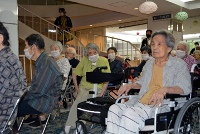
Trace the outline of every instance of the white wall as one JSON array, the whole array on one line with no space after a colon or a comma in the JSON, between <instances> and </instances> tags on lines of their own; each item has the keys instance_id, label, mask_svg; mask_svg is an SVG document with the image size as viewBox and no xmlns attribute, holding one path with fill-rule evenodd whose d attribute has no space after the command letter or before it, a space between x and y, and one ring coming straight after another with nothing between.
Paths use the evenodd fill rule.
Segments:
<instances>
[{"instance_id":1,"label":"white wall","mask_svg":"<svg viewBox=\"0 0 200 134\"><path fill-rule=\"evenodd\" d=\"M0 21L3 22L4 25L7 29L9 33L10 41L9 41L11 45L10 47L13 52L18 56L18 49L19 45L18 40L18 9L17 0L0 0Z\"/></svg>"}]
</instances>

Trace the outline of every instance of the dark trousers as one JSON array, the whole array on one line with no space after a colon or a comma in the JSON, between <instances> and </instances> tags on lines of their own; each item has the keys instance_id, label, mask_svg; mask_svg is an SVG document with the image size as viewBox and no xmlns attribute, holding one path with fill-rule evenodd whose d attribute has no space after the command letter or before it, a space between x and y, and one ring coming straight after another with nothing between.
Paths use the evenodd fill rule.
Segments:
<instances>
[{"instance_id":1,"label":"dark trousers","mask_svg":"<svg viewBox=\"0 0 200 134\"><path fill-rule=\"evenodd\" d=\"M28 104L28 100L24 100L24 98L20 103L18 108L18 112L17 117L23 117L27 115L40 114L42 113L33 108Z\"/></svg>"}]
</instances>

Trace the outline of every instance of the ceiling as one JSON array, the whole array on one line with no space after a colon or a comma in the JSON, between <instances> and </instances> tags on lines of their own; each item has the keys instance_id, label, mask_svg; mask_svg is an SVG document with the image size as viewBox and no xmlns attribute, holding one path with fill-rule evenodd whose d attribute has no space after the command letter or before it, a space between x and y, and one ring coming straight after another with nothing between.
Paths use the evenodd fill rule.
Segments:
<instances>
[{"instance_id":1,"label":"ceiling","mask_svg":"<svg viewBox=\"0 0 200 134\"><path fill-rule=\"evenodd\" d=\"M49 4L45 6L41 4L42 5L37 5L37 8L32 7L33 5L24 4L24 7L35 13L40 16L45 18L53 22L59 14L58 12L45 12L47 10L49 11L49 6L51 11L57 11L58 7L63 7L67 10L67 15L72 19L73 25L73 30L80 30L92 28L97 27L102 27L113 28L113 31L121 32L121 31L125 30L117 28L125 24L129 24L138 26L142 24L149 19L152 19L152 16L166 14L170 13L173 16L180 11L180 6L183 6L182 11L188 12L189 19L183 22L184 26L184 34L197 33L200 29L200 24L193 26L193 21L196 20L200 23L200 0L196 0L184 3L180 0L150 0L156 3L158 7L157 11L152 14L147 15L141 13L137 10L133 9L138 7L147 0L65 0L45 0L48 1L59 1L64 4L57 5ZM143 25L140 27L146 29L146 25ZM20 1L31 1L29 0L17 0ZM138 29L136 28L130 27L129 29ZM38 3L35 1L42 1L40 0L34 0L35 3Z\"/></svg>"}]
</instances>

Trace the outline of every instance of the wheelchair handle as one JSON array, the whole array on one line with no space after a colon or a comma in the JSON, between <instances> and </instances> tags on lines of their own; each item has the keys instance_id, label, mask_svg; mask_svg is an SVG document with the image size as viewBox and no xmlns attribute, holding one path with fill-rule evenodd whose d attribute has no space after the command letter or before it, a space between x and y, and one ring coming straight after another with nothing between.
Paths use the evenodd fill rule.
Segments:
<instances>
[{"instance_id":1,"label":"wheelchair handle","mask_svg":"<svg viewBox=\"0 0 200 134\"><path fill-rule=\"evenodd\" d=\"M105 66L100 66L102 67L96 67L93 72L96 72L101 73L102 68L103 69L107 69L109 67Z\"/></svg>"}]
</instances>

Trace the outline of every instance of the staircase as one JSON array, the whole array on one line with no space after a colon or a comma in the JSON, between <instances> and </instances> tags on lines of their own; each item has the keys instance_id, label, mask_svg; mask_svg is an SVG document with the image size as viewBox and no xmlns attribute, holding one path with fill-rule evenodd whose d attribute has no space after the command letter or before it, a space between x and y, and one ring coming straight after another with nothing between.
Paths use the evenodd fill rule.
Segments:
<instances>
[{"instance_id":1,"label":"staircase","mask_svg":"<svg viewBox=\"0 0 200 134\"><path fill-rule=\"evenodd\" d=\"M101 51L100 55L105 56L107 56L106 50L110 47L116 47L118 51L118 58L122 60L128 57L128 58L133 59L136 57L141 61L141 59L140 50L133 44L131 42L116 38L112 37L105 36L93 34L90 34L85 32L79 31L75 31L71 30L71 33L67 32L68 31L63 31L63 33L66 33L71 34L69 35L73 37L73 40L66 43L64 41L65 46L72 47L76 47L74 48L78 51L77 52L76 58L80 60L84 55L84 47L89 43L94 43L98 45ZM37 33L41 35L44 39L45 43L45 49L46 53L50 54L50 48L49 46L52 41L57 41L58 39L58 27L52 23L37 15L31 12L20 5L18 5L18 19L19 33L19 37L24 40L27 36L33 33ZM25 57L24 55L20 55L20 57L25 68L26 63L25 62ZM30 67L31 71L32 72L32 67L31 69ZM32 73L31 74L32 77Z\"/></svg>"}]
</instances>

